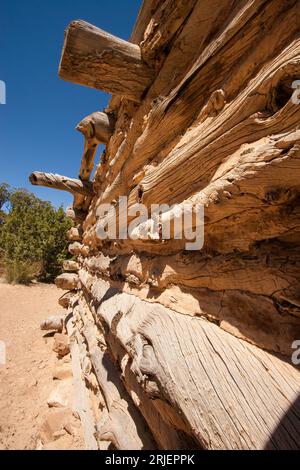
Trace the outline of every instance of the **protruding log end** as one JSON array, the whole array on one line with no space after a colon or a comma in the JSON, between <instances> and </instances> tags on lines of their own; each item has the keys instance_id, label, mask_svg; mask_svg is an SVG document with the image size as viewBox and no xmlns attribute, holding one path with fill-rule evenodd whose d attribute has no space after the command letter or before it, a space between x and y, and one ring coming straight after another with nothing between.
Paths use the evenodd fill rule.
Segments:
<instances>
[{"instance_id":1,"label":"protruding log end","mask_svg":"<svg viewBox=\"0 0 300 470\"><path fill-rule=\"evenodd\" d=\"M67 217L77 223L82 223L85 219L87 215L87 212L85 211L80 210L71 208L68 208L65 213Z\"/></svg>"},{"instance_id":2,"label":"protruding log end","mask_svg":"<svg viewBox=\"0 0 300 470\"><path fill-rule=\"evenodd\" d=\"M70 290L77 289L79 285L79 278L77 274L69 273L65 273L60 275L55 279L55 283L57 287L66 290Z\"/></svg>"},{"instance_id":3,"label":"protruding log end","mask_svg":"<svg viewBox=\"0 0 300 470\"><path fill-rule=\"evenodd\" d=\"M65 293L59 298L58 302L62 307L68 309L71 303L71 301L75 291L70 291Z\"/></svg>"},{"instance_id":4,"label":"protruding log end","mask_svg":"<svg viewBox=\"0 0 300 470\"><path fill-rule=\"evenodd\" d=\"M115 121L113 117L103 112L95 112L82 119L75 128L84 135L88 139L92 139L94 143L99 144L101 143L106 144L109 140L114 130Z\"/></svg>"},{"instance_id":5,"label":"protruding log end","mask_svg":"<svg viewBox=\"0 0 300 470\"><path fill-rule=\"evenodd\" d=\"M29 179L30 183L33 185L38 185L37 172L34 172L30 174Z\"/></svg>"},{"instance_id":6,"label":"protruding log end","mask_svg":"<svg viewBox=\"0 0 300 470\"><path fill-rule=\"evenodd\" d=\"M83 232L81 227L80 226L78 227L73 227L67 232L67 236L70 241L81 241L82 239Z\"/></svg>"},{"instance_id":7,"label":"protruding log end","mask_svg":"<svg viewBox=\"0 0 300 470\"><path fill-rule=\"evenodd\" d=\"M75 243L70 244L68 248L69 253L73 255L74 256L79 256L80 254L84 256L84 257L88 256L89 252L89 247L86 245L82 244L78 242L73 242Z\"/></svg>"},{"instance_id":8,"label":"protruding log end","mask_svg":"<svg viewBox=\"0 0 300 470\"><path fill-rule=\"evenodd\" d=\"M141 101L143 95L154 79L154 73L142 59L139 46L123 40L112 35L82 20L72 21L66 30L64 44L59 69L59 74L60 78L71 82L123 96L134 101Z\"/></svg>"},{"instance_id":9,"label":"protruding log end","mask_svg":"<svg viewBox=\"0 0 300 470\"><path fill-rule=\"evenodd\" d=\"M64 190L69 192L75 195L78 194L85 196L89 196L93 195L93 184L87 181L83 181L56 174L51 173L37 172L33 172L29 177L29 181L34 185L48 187L60 190Z\"/></svg>"},{"instance_id":10,"label":"protruding log end","mask_svg":"<svg viewBox=\"0 0 300 470\"><path fill-rule=\"evenodd\" d=\"M63 329L64 320L64 316L50 316L43 321L41 322L40 327L41 330L57 330L55 331L61 332Z\"/></svg>"},{"instance_id":11,"label":"protruding log end","mask_svg":"<svg viewBox=\"0 0 300 470\"><path fill-rule=\"evenodd\" d=\"M113 116L102 112L95 112L86 117L77 125L76 129L82 133L85 139L79 177L83 181L87 181L92 173L94 165L94 160L98 145L101 144L107 144L114 131L115 120L114 120Z\"/></svg>"},{"instance_id":12,"label":"protruding log end","mask_svg":"<svg viewBox=\"0 0 300 470\"><path fill-rule=\"evenodd\" d=\"M65 260L63 263L63 269L68 272L77 272L78 270L78 263L76 261L70 260Z\"/></svg>"}]
</instances>

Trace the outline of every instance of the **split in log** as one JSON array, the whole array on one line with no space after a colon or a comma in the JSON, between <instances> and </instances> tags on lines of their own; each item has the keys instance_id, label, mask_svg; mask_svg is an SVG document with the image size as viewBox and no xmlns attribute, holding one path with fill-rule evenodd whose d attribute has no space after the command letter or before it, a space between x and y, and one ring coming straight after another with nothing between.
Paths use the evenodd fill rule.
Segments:
<instances>
[{"instance_id":1,"label":"split in log","mask_svg":"<svg viewBox=\"0 0 300 470\"><path fill-rule=\"evenodd\" d=\"M118 38L84 21L80 20L71 22L66 31L63 50L59 70L59 76L63 79L71 82L106 91L113 94L118 94L134 101L140 101L143 95L151 84L154 78L154 72L143 62L139 46L133 44Z\"/></svg>"},{"instance_id":2,"label":"split in log","mask_svg":"<svg viewBox=\"0 0 300 470\"><path fill-rule=\"evenodd\" d=\"M95 112L85 118L77 125L76 129L84 135L85 140L79 176L81 180L88 180L94 166L94 159L99 143L107 144L113 132L114 126L114 121L111 115L101 112Z\"/></svg>"},{"instance_id":3,"label":"split in log","mask_svg":"<svg viewBox=\"0 0 300 470\"><path fill-rule=\"evenodd\" d=\"M49 173L39 172L33 172L29 177L31 184L39 186L43 186L56 189L63 190L67 191L73 194L80 194L86 196L93 194L93 186L91 182L82 182L81 180L69 178L61 175Z\"/></svg>"},{"instance_id":4,"label":"split in log","mask_svg":"<svg viewBox=\"0 0 300 470\"><path fill-rule=\"evenodd\" d=\"M77 274L67 273L65 273L60 275L55 279L55 283L57 287L66 290L72 290L78 288L79 282L79 278Z\"/></svg>"}]
</instances>

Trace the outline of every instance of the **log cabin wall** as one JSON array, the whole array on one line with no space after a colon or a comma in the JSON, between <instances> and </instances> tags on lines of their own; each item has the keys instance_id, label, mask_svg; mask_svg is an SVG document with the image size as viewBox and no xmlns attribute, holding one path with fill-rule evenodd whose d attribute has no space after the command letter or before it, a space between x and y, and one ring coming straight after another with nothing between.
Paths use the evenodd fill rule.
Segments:
<instances>
[{"instance_id":1,"label":"log cabin wall","mask_svg":"<svg viewBox=\"0 0 300 470\"><path fill-rule=\"evenodd\" d=\"M78 180L46 174L32 174L31 182L68 190L74 194L74 207L68 213L74 220L74 227L69 233L71 251L78 263L65 263L66 272L57 279L57 285L71 292L62 302L68 307L67 328L70 338L74 373L82 406L82 423L88 448L147 449L300 449L299 369L292 364L293 342L300 339L299 245L300 237L300 106L295 83L300 77L300 1L291 0L144 0L130 42L118 39L83 21L75 21L67 28L59 73L63 79L111 92L113 96L107 108L84 119L77 127L84 137L84 148ZM98 229L109 224L114 210L99 218L99 209L103 203L111 204L122 219L119 196L127 196L129 208L140 202L148 208L153 204L168 204L178 208L187 204L204 206L204 247L197 251L187 251L185 239L100 239ZM105 143L105 150L99 159L96 152L99 143ZM96 170L93 181L89 181L95 164Z\"/></svg>"}]
</instances>

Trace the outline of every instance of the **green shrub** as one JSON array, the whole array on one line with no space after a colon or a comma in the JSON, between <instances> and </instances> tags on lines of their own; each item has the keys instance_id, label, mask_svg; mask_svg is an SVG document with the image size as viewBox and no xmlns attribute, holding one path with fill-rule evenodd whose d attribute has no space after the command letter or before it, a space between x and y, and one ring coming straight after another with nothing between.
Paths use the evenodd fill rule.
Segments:
<instances>
[{"instance_id":1,"label":"green shrub","mask_svg":"<svg viewBox=\"0 0 300 470\"><path fill-rule=\"evenodd\" d=\"M72 222L66 217L62 208L56 209L49 203L41 200L31 193L25 190L16 190L9 193L9 210L6 214L0 227L0 247L3 267L8 282L23 282L36 277L39 281L51 282L56 276L62 272L62 261L68 258L66 231L72 226Z\"/></svg>"}]
</instances>

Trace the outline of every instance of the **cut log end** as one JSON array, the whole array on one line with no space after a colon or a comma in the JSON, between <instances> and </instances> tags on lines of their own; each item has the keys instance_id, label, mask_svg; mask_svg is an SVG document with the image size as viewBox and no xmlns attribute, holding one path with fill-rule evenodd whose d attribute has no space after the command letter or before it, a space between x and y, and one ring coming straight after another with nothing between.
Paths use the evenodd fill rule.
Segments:
<instances>
[{"instance_id":1,"label":"cut log end","mask_svg":"<svg viewBox=\"0 0 300 470\"><path fill-rule=\"evenodd\" d=\"M56 286L64 290L73 290L78 288L79 286L79 278L77 274L69 273L64 273L55 278L55 282Z\"/></svg>"},{"instance_id":2,"label":"cut log end","mask_svg":"<svg viewBox=\"0 0 300 470\"><path fill-rule=\"evenodd\" d=\"M67 81L71 82L123 96L131 100L139 102L143 95L154 79L154 72L142 60L139 46L133 44L116 37L82 20L76 20L71 23L66 30L62 55L59 67L59 77Z\"/></svg>"}]
</instances>

